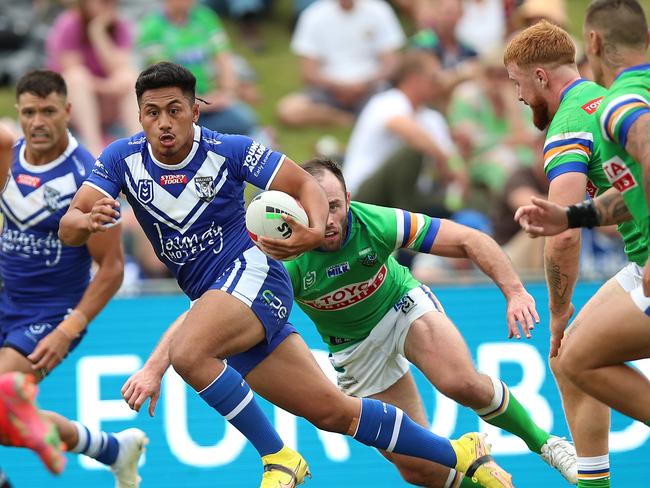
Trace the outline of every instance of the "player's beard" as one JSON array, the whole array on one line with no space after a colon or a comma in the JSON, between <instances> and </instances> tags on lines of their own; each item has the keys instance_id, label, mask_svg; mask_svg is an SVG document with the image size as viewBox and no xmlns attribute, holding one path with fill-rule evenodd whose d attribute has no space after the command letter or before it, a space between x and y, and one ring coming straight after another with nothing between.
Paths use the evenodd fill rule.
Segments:
<instances>
[{"instance_id":1,"label":"player's beard","mask_svg":"<svg viewBox=\"0 0 650 488\"><path fill-rule=\"evenodd\" d=\"M551 119L547 103L542 99L540 98L529 102L529 105L533 113L533 122L535 126L540 130L545 130L550 123Z\"/></svg>"}]
</instances>

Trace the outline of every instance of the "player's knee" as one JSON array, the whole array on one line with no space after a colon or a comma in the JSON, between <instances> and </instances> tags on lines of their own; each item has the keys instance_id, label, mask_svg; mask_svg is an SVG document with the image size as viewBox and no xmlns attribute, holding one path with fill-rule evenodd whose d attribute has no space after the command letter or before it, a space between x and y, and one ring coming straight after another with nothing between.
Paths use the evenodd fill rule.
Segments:
<instances>
[{"instance_id":1,"label":"player's knee","mask_svg":"<svg viewBox=\"0 0 650 488\"><path fill-rule=\"evenodd\" d=\"M316 408L312 408L306 416L307 420L315 426L322 430L331 432L342 433L347 433L353 418L346 405L344 405L342 399L352 400L336 390L334 390L324 395L319 396Z\"/></svg>"},{"instance_id":2,"label":"player's knee","mask_svg":"<svg viewBox=\"0 0 650 488\"><path fill-rule=\"evenodd\" d=\"M488 388L482 383L479 374L464 376L455 376L436 385L437 389L445 395L461 405L472 408L480 408L491 402L492 396Z\"/></svg>"},{"instance_id":3,"label":"player's knee","mask_svg":"<svg viewBox=\"0 0 650 488\"><path fill-rule=\"evenodd\" d=\"M578 358L576 356L566 352L557 358L557 367L562 375L574 383L579 385L585 369L584 363Z\"/></svg>"},{"instance_id":4,"label":"player's knee","mask_svg":"<svg viewBox=\"0 0 650 488\"><path fill-rule=\"evenodd\" d=\"M186 341L173 339L170 345L169 354L169 360L175 371L184 379L194 371L196 371L197 367L202 360L202 356L190 347L188 345Z\"/></svg>"}]
</instances>

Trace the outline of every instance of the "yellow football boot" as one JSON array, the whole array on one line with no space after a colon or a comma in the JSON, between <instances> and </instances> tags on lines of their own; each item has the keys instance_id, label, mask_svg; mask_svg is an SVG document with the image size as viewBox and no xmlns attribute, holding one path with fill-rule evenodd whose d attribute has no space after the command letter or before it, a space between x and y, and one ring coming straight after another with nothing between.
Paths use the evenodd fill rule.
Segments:
<instances>
[{"instance_id":1,"label":"yellow football boot","mask_svg":"<svg viewBox=\"0 0 650 488\"><path fill-rule=\"evenodd\" d=\"M260 488L294 488L303 483L306 477L311 478L311 474L307 463L299 453L285 446L281 450L276 453L267 455L262 457L264 468L264 472Z\"/></svg>"},{"instance_id":2,"label":"yellow football boot","mask_svg":"<svg viewBox=\"0 0 650 488\"><path fill-rule=\"evenodd\" d=\"M451 441L452 446L457 456L457 464L455 469L462 472L473 481L481 485L486 488L514 488L511 475L499 466L496 463L490 454L490 447L485 441L486 434L468 433L456 440Z\"/></svg>"}]
</instances>

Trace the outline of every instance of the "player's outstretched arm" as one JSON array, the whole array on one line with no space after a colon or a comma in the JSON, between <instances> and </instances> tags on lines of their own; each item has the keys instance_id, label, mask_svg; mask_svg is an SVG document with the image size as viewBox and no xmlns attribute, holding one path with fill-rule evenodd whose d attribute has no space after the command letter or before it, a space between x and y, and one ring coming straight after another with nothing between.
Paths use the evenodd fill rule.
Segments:
<instances>
[{"instance_id":1,"label":"player's outstretched arm","mask_svg":"<svg viewBox=\"0 0 650 488\"><path fill-rule=\"evenodd\" d=\"M620 192L614 188L610 189L594 199L589 199L575 205L568 206L560 205L542 198L532 197L531 204L520 207L515 214L514 218L531 237L548 236L558 235L569 228L603 226L615 225L633 219Z\"/></svg>"},{"instance_id":2,"label":"player's outstretched arm","mask_svg":"<svg viewBox=\"0 0 650 488\"><path fill-rule=\"evenodd\" d=\"M75 195L66 214L61 219L58 233L59 239L67 246L80 246L86 244L91 235L97 232L106 232L112 224L116 223L119 216L119 202L112 198L107 197L100 191L90 186L83 184Z\"/></svg>"},{"instance_id":3,"label":"player's outstretched arm","mask_svg":"<svg viewBox=\"0 0 650 488\"><path fill-rule=\"evenodd\" d=\"M309 227L302 226L289 217L283 216L292 228L292 235L287 239L274 239L266 237L260 238L259 243L266 253L278 259L282 259L308 251L320 246L324 238L326 224L329 213L329 205L324 191L315 178L310 175L294 162L287 157L271 184L269 189L285 192L297 199L303 207L309 218Z\"/></svg>"},{"instance_id":4,"label":"player's outstretched arm","mask_svg":"<svg viewBox=\"0 0 650 488\"><path fill-rule=\"evenodd\" d=\"M121 242L121 225L115 225L105 232L96 234L89 239L87 244L90 255L98 265L97 271L78 304L58 326L51 333L41 340L29 358L34 363L32 367L36 371L49 372L61 362L68 352L71 344L77 338L85 331L88 325L105 306L118 290L122 282L124 263L124 259Z\"/></svg>"},{"instance_id":5,"label":"player's outstretched arm","mask_svg":"<svg viewBox=\"0 0 650 488\"><path fill-rule=\"evenodd\" d=\"M169 350L171 342L174 333L186 317L187 312L184 312L174 321L163 335L160 341L143 367L129 378L122 387L121 392L124 399L129 405L130 408L138 412L147 399L150 399L149 410L148 408L149 415L153 417L160 392L162 378L170 365L169 356Z\"/></svg>"},{"instance_id":6,"label":"player's outstretched arm","mask_svg":"<svg viewBox=\"0 0 650 488\"><path fill-rule=\"evenodd\" d=\"M526 337L531 338L530 332L539 321L534 299L528 294L508 257L491 237L481 232L448 220L441 220L441 225L430 252L434 254L448 257L467 258L471 260L499 286L507 301L508 338L521 338L518 322Z\"/></svg>"}]
</instances>

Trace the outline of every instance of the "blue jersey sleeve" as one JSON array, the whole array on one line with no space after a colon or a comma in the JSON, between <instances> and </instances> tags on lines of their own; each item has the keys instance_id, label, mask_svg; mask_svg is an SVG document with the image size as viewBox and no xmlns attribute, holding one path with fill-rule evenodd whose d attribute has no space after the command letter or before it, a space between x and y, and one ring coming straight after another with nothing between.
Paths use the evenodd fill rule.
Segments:
<instances>
[{"instance_id":1,"label":"blue jersey sleeve","mask_svg":"<svg viewBox=\"0 0 650 488\"><path fill-rule=\"evenodd\" d=\"M118 168L121 161L111 149L110 145L99 157L95 162L89 177L85 180L84 184L92 187L103 193L107 196L113 198L117 198L123 186L122 178L120 178Z\"/></svg>"},{"instance_id":2,"label":"blue jersey sleeve","mask_svg":"<svg viewBox=\"0 0 650 488\"><path fill-rule=\"evenodd\" d=\"M246 136L232 135L224 136L224 142L227 141L231 149L231 157L228 159L229 169L239 180L248 182L259 188L267 190L271 185L285 158L284 154L269 149L262 144Z\"/></svg>"}]
</instances>

